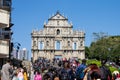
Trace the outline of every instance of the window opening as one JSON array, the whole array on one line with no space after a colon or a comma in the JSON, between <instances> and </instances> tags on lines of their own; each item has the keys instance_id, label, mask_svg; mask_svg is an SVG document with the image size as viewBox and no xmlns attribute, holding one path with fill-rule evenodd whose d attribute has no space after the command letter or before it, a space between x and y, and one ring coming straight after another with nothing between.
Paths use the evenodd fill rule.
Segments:
<instances>
[{"instance_id":1,"label":"window opening","mask_svg":"<svg viewBox=\"0 0 120 80\"><path fill-rule=\"evenodd\" d=\"M57 30L57 35L59 35L60 34L60 30L58 28Z\"/></svg>"}]
</instances>

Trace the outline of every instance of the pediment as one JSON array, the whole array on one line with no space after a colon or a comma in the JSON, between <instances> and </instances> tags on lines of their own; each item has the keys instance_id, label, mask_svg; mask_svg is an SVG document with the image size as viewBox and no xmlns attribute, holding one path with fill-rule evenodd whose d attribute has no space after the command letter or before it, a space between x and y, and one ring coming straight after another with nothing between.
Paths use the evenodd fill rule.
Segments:
<instances>
[{"instance_id":1,"label":"pediment","mask_svg":"<svg viewBox=\"0 0 120 80\"><path fill-rule=\"evenodd\" d=\"M50 18L50 20L53 20L58 19L56 20L60 19L59 20L63 19L61 20L68 19L62 15L61 15L58 11L55 15Z\"/></svg>"}]
</instances>

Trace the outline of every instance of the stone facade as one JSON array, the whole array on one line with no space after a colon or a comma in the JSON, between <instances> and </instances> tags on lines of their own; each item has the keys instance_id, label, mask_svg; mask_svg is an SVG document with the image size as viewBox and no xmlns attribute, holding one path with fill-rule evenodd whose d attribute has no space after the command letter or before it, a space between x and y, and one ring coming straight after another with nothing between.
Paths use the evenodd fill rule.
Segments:
<instances>
[{"instance_id":1,"label":"stone facade","mask_svg":"<svg viewBox=\"0 0 120 80\"><path fill-rule=\"evenodd\" d=\"M84 59L85 57L85 48L84 44L85 40L85 33L82 31L73 31L73 27L72 23L69 23L67 18L62 15L61 15L58 11L55 15L50 18L49 17L47 24L45 21L44 25L44 29L42 30L33 30L31 34L32 40L32 47L31 52L32 50L33 61L40 57L44 57L49 59L58 58L68 58L66 59L73 58L77 58Z\"/></svg>"}]
</instances>

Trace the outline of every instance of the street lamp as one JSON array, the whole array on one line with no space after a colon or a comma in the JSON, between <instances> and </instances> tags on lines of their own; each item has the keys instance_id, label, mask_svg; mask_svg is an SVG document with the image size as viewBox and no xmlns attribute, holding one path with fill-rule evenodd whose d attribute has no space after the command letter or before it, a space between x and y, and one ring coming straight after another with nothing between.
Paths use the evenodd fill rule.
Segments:
<instances>
[{"instance_id":1,"label":"street lamp","mask_svg":"<svg viewBox=\"0 0 120 80\"><path fill-rule=\"evenodd\" d=\"M14 47L16 47L16 60L18 57L18 52L20 48L21 44L17 42L15 44L14 42Z\"/></svg>"},{"instance_id":2,"label":"street lamp","mask_svg":"<svg viewBox=\"0 0 120 80\"><path fill-rule=\"evenodd\" d=\"M16 59L18 56L18 52L20 48L21 44L17 42L13 43L12 42L11 50L12 48L11 52L13 52L13 48L17 49L16 50ZM12 54L10 57L10 59L12 55L13 56Z\"/></svg>"}]
</instances>

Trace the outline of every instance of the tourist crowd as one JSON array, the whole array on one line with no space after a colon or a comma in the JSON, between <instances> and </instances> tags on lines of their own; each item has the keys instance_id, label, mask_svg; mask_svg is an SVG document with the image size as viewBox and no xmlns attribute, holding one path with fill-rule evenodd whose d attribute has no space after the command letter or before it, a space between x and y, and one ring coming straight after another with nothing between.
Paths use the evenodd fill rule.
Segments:
<instances>
[{"instance_id":1,"label":"tourist crowd","mask_svg":"<svg viewBox=\"0 0 120 80\"><path fill-rule=\"evenodd\" d=\"M115 74L112 74L109 68L105 65L106 61L107 60L102 60L101 62L101 66L99 67L98 68L97 64L91 63L93 64L86 65L86 59L83 59L82 62L78 62L80 61L76 59L68 59L68 61L65 57L65 59L57 59L49 60L45 58L37 58L39 59L32 63L32 65L31 70L29 71L24 65L20 66L15 66L11 64L10 60L7 60L7 63L2 66L2 69L0 74L1 76L1 80L120 80L120 75L119 73ZM29 74L28 72L29 72L31 72ZM19 62L18 64L20 64Z\"/></svg>"}]
</instances>

